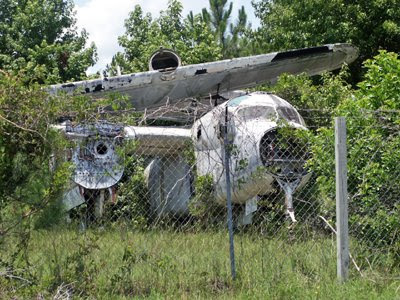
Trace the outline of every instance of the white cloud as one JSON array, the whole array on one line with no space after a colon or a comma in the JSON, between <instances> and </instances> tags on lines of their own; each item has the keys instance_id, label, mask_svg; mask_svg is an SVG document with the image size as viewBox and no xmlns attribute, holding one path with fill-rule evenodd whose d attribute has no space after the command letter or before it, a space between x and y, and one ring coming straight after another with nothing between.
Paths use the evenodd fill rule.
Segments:
<instances>
[{"instance_id":1,"label":"white cloud","mask_svg":"<svg viewBox=\"0 0 400 300\"><path fill-rule=\"evenodd\" d=\"M76 6L77 14L77 25L79 29L84 28L88 31L90 42L94 42L96 45L98 50L99 60L95 67L89 69L89 73L105 67L106 64L109 63L113 55L120 49L117 41L117 37L123 34L124 30L123 24L128 15L129 11L133 10L135 4L140 4L145 1L117 0L112 1L106 0L90 0Z\"/></svg>"},{"instance_id":2,"label":"white cloud","mask_svg":"<svg viewBox=\"0 0 400 300\"><path fill-rule=\"evenodd\" d=\"M94 42L98 50L99 60L97 64L88 70L88 73L94 73L100 69L104 69L107 63L110 63L112 56L118 51L122 51L116 39L124 33L124 21L137 4L141 5L144 12L150 12L154 17L158 16L160 10L166 9L168 0L76 0L77 21L77 25L80 29L85 28L89 34L89 42ZM182 0L183 8L183 16L186 16L191 9L195 13L199 13L203 7L208 7L208 0ZM241 5L245 5L250 21L254 26L255 21L252 8L249 0L234 1L233 14L235 19L237 12Z\"/></svg>"}]
</instances>

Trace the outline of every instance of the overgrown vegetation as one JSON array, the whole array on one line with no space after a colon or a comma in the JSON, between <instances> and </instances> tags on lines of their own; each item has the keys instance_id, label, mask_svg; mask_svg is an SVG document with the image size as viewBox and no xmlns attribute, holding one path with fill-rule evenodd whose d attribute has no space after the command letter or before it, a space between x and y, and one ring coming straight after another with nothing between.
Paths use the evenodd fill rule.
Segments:
<instances>
[{"instance_id":1,"label":"overgrown vegetation","mask_svg":"<svg viewBox=\"0 0 400 300\"><path fill-rule=\"evenodd\" d=\"M103 231L97 230L80 233L75 230L61 229L34 232L28 247L29 266L22 263L23 257L17 257L18 265L24 271L9 270L8 277L1 273L0 280L0 297L6 299L14 297L33 298L40 296L47 298L63 293L75 299L96 298L116 298L120 299L139 298L260 298L283 299L289 298L370 299L393 299L398 297L398 282L388 278L392 275L387 269L383 269L385 276L377 276L365 269L364 273L369 279L356 276L338 289L336 277L334 238L314 236L312 240L297 240L285 243L282 239L268 239L259 234L249 234L236 235L236 252L238 256L237 266L239 276L236 281L231 281L228 256L229 247L227 232L174 233L169 231L138 233L119 226L119 229ZM12 253L13 246L1 252L2 257ZM173 242L179 240L178 244Z\"/></svg>"},{"instance_id":2,"label":"overgrown vegetation","mask_svg":"<svg viewBox=\"0 0 400 300\"><path fill-rule=\"evenodd\" d=\"M212 175L205 175L203 176L196 176L195 183L195 193L192 198L189 205L190 213L197 218L197 219L202 225L206 227L210 227L215 224L216 221L224 220L224 214L221 209L209 210L215 203L215 195L214 197L215 189Z\"/></svg>"},{"instance_id":3,"label":"overgrown vegetation","mask_svg":"<svg viewBox=\"0 0 400 300\"><path fill-rule=\"evenodd\" d=\"M397 182L399 177L398 163L400 156L398 127L400 119L399 107L400 60L396 54L383 51L372 60L366 61L365 66L367 70L364 81L358 84L359 89L353 92L353 96L343 99L334 110L334 115L346 116L349 151L348 156L348 181L350 185L350 226L353 230L355 235L362 233L365 240L370 246L397 252L400 240L397 230L400 223L399 212L399 191ZM322 174L318 179L319 187L325 206L330 215L334 215L333 201L328 195L334 191L334 177L332 172L334 165L332 159L328 159L328 149L334 150L327 145L333 145L333 129L321 128L315 138L313 148L314 155L310 163L311 168L317 170Z\"/></svg>"},{"instance_id":4,"label":"overgrown vegetation","mask_svg":"<svg viewBox=\"0 0 400 300\"><path fill-rule=\"evenodd\" d=\"M350 197L350 227L355 236L360 235L361 239L371 247L396 253L399 246L400 237L397 230L400 223L399 212L399 191L397 183L399 176L398 164L399 158L399 137L398 132L400 116L399 97L400 60L397 54L383 51L374 58L365 62L365 79L359 83L357 89L353 89L345 82L346 74L343 70L338 76L323 75L321 85L316 86L306 77L283 76L272 89L298 108L310 126L309 139L311 146L311 158L307 166L316 176L316 184L318 201L321 206L320 213L334 221L335 212L334 131L332 121L334 116L345 116L347 121L348 147L348 177Z\"/></svg>"},{"instance_id":5,"label":"overgrown vegetation","mask_svg":"<svg viewBox=\"0 0 400 300\"><path fill-rule=\"evenodd\" d=\"M56 200L62 191L70 175L70 166L63 160L61 154L67 143L51 126L62 113L66 104L58 99L51 101L43 90L37 85L25 86L21 80L2 71L0 77L0 182L0 221L0 232L4 233L10 230L9 226L14 223L19 223L21 218L29 219L37 212ZM50 169L50 163L54 167Z\"/></svg>"},{"instance_id":6,"label":"overgrown vegetation","mask_svg":"<svg viewBox=\"0 0 400 300\"><path fill-rule=\"evenodd\" d=\"M16 77L9 73L2 71L0 75L0 253L0 277L3 282L1 286L8 289L8 280L14 281L18 277L24 278L22 282L31 288L31 282L37 279L34 271L30 270L31 262L29 246L32 241L32 233L41 228L50 228L57 225L64 217L59 201L70 181L73 166L65 158L67 149L72 146L54 126L61 119L72 118L77 122L94 122L108 117L104 107L112 107L119 110L121 106L126 107L126 100L113 96L104 100L95 101L83 96L69 96L51 97L37 84L32 84L28 86L23 78ZM75 272L80 269L87 250L82 248L79 253L70 257L68 261L58 267L58 272ZM121 120L128 123L135 115L128 116L124 114L116 116L110 114L109 119L114 121ZM59 282L63 282L64 278L58 278ZM96 271L90 269L90 274Z\"/></svg>"},{"instance_id":7,"label":"overgrown vegetation","mask_svg":"<svg viewBox=\"0 0 400 300\"><path fill-rule=\"evenodd\" d=\"M115 222L119 225L120 222L124 222L132 228L137 228L142 229L146 228L153 216L150 211L149 200L149 195L144 173L145 165L144 159L130 154L125 155L124 169L124 173L123 177L116 187L118 191L118 195L115 203L108 202L105 208L105 214L102 218L111 224ZM127 147L123 146L121 150L123 152L127 150Z\"/></svg>"},{"instance_id":8,"label":"overgrown vegetation","mask_svg":"<svg viewBox=\"0 0 400 300\"><path fill-rule=\"evenodd\" d=\"M158 19L144 14L140 6L136 6L125 22L125 33L118 39L124 51L115 55L108 70L114 75L117 63L125 72L146 71L149 55L161 46L177 50L185 64L205 62L230 57L336 42L352 42L361 49L360 60L348 71L346 67L337 75L325 74L318 78L283 75L276 85L256 88L273 91L298 108L310 129L307 135L312 157L306 165L313 174L313 184L295 196L304 202L295 204L299 219L311 221L288 231L283 217L283 202L261 200L255 219L258 229L235 235L240 277L234 282L229 279L227 236L216 226L209 230L217 215L210 214L210 207L214 207L212 179L207 176L198 176L190 209L200 225L175 233L177 226L160 226L159 231L148 230L151 223L144 173L146 161L134 156L125 157L125 176L120 183L116 203L105 210L109 223L83 233L64 228L59 199L68 184L73 166L65 160L65 149L73 146L52 126L66 119L92 124L100 120L133 124L137 115L124 97L114 94L105 99L92 100L84 95L49 97L41 85L85 78L85 70L96 61L96 46L84 47L88 37L85 31L76 32L72 0L5 0L0 2L0 298L46 298L67 295L79 298L183 297L260 298L377 298L390 299L398 297L398 283L386 278L398 275L400 240L399 164L400 158L400 58L394 53L399 51L399 1L357 1L351 4L339 0L328 3L316 0L292 1L260 1L255 4L257 16L261 19L261 28L253 31L249 26L246 13L242 7L236 22L230 20L233 5L225 0L210 0L210 9L183 19L181 2L171 0ZM334 135L331 116L347 117L349 150L350 220L353 249L359 249L356 258L366 279L356 276L339 290L335 281L335 248L324 224L317 220L320 214L333 224L335 220L334 187ZM185 154L190 165L194 165L194 152L188 150ZM393 52L379 51L382 47ZM371 268L381 275L370 273Z\"/></svg>"},{"instance_id":9,"label":"overgrown vegetation","mask_svg":"<svg viewBox=\"0 0 400 300\"><path fill-rule=\"evenodd\" d=\"M50 84L86 78L85 70L96 62L97 58L96 48L94 44L86 48L86 43L88 39L88 33L84 30L78 33L76 27L76 20L74 10L74 4L72 0L1 0L0 5L0 69L17 74L24 69L24 81L28 83L35 82Z\"/></svg>"}]
</instances>

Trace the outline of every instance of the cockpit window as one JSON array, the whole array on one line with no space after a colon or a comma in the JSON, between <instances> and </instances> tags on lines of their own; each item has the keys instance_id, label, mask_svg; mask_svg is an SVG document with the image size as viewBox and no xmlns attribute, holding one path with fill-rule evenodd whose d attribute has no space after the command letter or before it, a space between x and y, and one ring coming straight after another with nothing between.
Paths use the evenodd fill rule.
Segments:
<instances>
[{"instance_id":1,"label":"cockpit window","mask_svg":"<svg viewBox=\"0 0 400 300\"><path fill-rule=\"evenodd\" d=\"M242 95L244 96L240 96L232 99L233 100L228 101L228 104L226 104L230 107L239 106L241 102L249 98L251 96L247 95Z\"/></svg>"},{"instance_id":2,"label":"cockpit window","mask_svg":"<svg viewBox=\"0 0 400 300\"><path fill-rule=\"evenodd\" d=\"M275 120L277 117L276 113L274 108L270 106L247 106L249 107L244 107L239 109L237 113L240 118L244 120L260 119L269 120Z\"/></svg>"},{"instance_id":3,"label":"cockpit window","mask_svg":"<svg viewBox=\"0 0 400 300\"><path fill-rule=\"evenodd\" d=\"M294 122L300 124L301 124L301 121L299 116L297 112L293 108L289 107L278 107L277 109L278 113L280 116L288 121Z\"/></svg>"}]
</instances>

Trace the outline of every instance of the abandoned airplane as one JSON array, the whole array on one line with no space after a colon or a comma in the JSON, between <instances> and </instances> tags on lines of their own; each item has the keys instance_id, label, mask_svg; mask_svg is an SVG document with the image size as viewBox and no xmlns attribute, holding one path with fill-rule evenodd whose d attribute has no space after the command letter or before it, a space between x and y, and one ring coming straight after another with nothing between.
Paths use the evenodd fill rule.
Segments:
<instances>
[{"instance_id":1,"label":"abandoned airplane","mask_svg":"<svg viewBox=\"0 0 400 300\"><path fill-rule=\"evenodd\" d=\"M106 91L116 91L128 96L138 111L172 104L184 98L208 95L213 96L231 92L225 102L210 108L209 112L194 120L191 128L139 126L124 126L105 123L72 125L67 122L57 126L70 139L83 142L77 144L71 158L76 167L72 178L74 185L64 196L65 209L69 210L85 202L85 190L99 190L94 211L99 218L103 214L105 191L109 190L110 198L115 198L115 185L121 180L124 170L116 150L116 141L135 140L135 152L148 157L149 163L145 171L152 210L158 215L168 214L177 215L189 214L189 205L193 192L193 172L182 153L188 145L193 148L197 176L212 176L215 205L225 205L227 196L227 184L225 176L223 126L227 127L228 142L236 148L230 160L232 202L243 206L243 224L250 223L253 212L257 210L257 197L273 191L277 182L286 194L286 212L292 221L296 222L291 194L306 183L309 177L304 168L308 153L306 148L297 146L292 140L287 148L281 146L278 137L278 130L282 122L294 131L307 130L305 122L295 108L285 100L271 93L234 91L268 82L274 82L281 73L298 74L304 72L311 75L340 68L343 63L350 63L356 59L359 50L348 44L332 44L323 46L219 61L193 65L182 66L179 56L171 50L161 49L152 56L149 63L150 71L101 79L54 85L48 88L51 96L61 92L89 94L95 98L103 96Z\"/></svg>"}]
</instances>

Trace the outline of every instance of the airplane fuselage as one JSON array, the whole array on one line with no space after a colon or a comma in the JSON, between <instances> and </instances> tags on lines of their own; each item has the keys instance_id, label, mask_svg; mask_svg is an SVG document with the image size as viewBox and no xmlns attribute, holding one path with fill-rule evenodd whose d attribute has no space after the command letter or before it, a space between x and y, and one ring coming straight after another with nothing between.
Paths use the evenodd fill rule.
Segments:
<instances>
[{"instance_id":1,"label":"airplane fuselage","mask_svg":"<svg viewBox=\"0 0 400 300\"><path fill-rule=\"evenodd\" d=\"M228 138L230 146L230 168L232 184L232 202L241 204L258 195L263 195L276 190L274 183L276 176L282 176L282 174L274 174L269 167L274 160L287 159L286 167L290 167L293 162L293 157L266 157L266 148L275 146L270 142L265 141L265 136L274 132L283 124L298 129L306 130L305 123L294 107L284 100L273 94L257 92L235 98L220 105L195 122L192 128L192 137L195 150L197 172L198 176L211 175L215 186L215 194L217 201L221 204L225 203L227 191L224 163L225 149L222 128L224 124L226 111L228 115ZM300 174L286 174L298 176L305 182L306 178L305 173ZM305 152L306 149L293 149L294 151Z\"/></svg>"}]
</instances>

